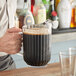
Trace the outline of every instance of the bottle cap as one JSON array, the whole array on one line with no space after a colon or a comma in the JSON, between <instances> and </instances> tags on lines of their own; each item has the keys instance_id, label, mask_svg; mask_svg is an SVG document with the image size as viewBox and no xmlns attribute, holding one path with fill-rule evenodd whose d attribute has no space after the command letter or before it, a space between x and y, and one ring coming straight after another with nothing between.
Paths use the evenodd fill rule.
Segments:
<instances>
[{"instance_id":1,"label":"bottle cap","mask_svg":"<svg viewBox=\"0 0 76 76\"><path fill-rule=\"evenodd\" d=\"M24 2L27 2L27 0L24 0Z\"/></svg>"},{"instance_id":2,"label":"bottle cap","mask_svg":"<svg viewBox=\"0 0 76 76\"><path fill-rule=\"evenodd\" d=\"M52 13L52 16L57 16L57 15L56 11L52 11L51 15Z\"/></svg>"}]
</instances>

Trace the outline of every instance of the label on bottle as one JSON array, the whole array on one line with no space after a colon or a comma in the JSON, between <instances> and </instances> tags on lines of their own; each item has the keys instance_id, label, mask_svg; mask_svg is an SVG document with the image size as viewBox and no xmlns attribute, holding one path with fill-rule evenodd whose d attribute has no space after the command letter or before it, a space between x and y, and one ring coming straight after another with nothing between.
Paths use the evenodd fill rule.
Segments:
<instances>
[{"instance_id":1,"label":"label on bottle","mask_svg":"<svg viewBox=\"0 0 76 76\"><path fill-rule=\"evenodd\" d=\"M30 15L28 15L24 17L24 24L27 25L31 25L32 23L32 19Z\"/></svg>"},{"instance_id":2,"label":"label on bottle","mask_svg":"<svg viewBox=\"0 0 76 76\"><path fill-rule=\"evenodd\" d=\"M49 2L49 0L45 0L48 2Z\"/></svg>"},{"instance_id":3,"label":"label on bottle","mask_svg":"<svg viewBox=\"0 0 76 76\"><path fill-rule=\"evenodd\" d=\"M76 6L75 8L75 24L76 22Z\"/></svg>"},{"instance_id":4,"label":"label on bottle","mask_svg":"<svg viewBox=\"0 0 76 76\"><path fill-rule=\"evenodd\" d=\"M63 14L65 11L65 13L69 11L70 10L66 7L67 8L62 8L61 10Z\"/></svg>"},{"instance_id":5,"label":"label on bottle","mask_svg":"<svg viewBox=\"0 0 76 76\"><path fill-rule=\"evenodd\" d=\"M38 12L36 23L38 24L42 23L46 21L46 10L44 9L39 9Z\"/></svg>"},{"instance_id":6,"label":"label on bottle","mask_svg":"<svg viewBox=\"0 0 76 76\"><path fill-rule=\"evenodd\" d=\"M50 2L50 0L42 0L46 9L47 14L48 13Z\"/></svg>"},{"instance_id":7,"label":"label on bottle","mask_svg":"<svg viewBox=\"0 0 76 76\"><path fill-rule=\"evenodd\" d=\"M44 7L45 5L47 12L49 9L49 4L45 4Z\"/></svg>"},{"instance_id":8,"label":"label on bottle","mask_svg":"<svg viewBox=\"0 0 76 76\"><path fill-rule=\"evenodd\" d=\"M58 6L58 12L60 24L59 28L70 28L71 16L71 11L72 13L71 8L69 4L68 5L66 4L64 8L62 4ZM61 7L61 5L62 5L62 6Z\"/></svg>"}]
</instances>

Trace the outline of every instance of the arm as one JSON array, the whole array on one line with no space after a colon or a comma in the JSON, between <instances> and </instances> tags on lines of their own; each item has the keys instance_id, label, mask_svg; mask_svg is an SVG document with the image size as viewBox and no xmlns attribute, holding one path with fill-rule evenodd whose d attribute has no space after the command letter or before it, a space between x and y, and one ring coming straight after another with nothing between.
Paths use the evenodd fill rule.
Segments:
<instances>
[{"instance_id":1,"label":"arm","mask_svg":"<svg viewBox=\"0 0 76 76\"><path fill-rule=\"evenodd\" d=\"M0 40L0 52L2 52L2 46L1 48L2 41L1 43L2 39L1 37Z\"/></svg>"}]
</instances>

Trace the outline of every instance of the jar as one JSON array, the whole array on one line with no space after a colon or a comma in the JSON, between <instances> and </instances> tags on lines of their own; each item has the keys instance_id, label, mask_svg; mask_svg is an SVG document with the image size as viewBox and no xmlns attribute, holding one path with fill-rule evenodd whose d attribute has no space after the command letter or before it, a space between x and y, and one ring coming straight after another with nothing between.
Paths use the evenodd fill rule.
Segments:
<instances>
[{"instance_id":1,"label":"jar","mask_svg":"<svg viewBox=\"0 0 76 76\"><path fill-rule=\"evenodd\" d=\"M70 28L71 17L72 9L70 2L71 1L65 0L61 0L61 1L58 6L57 8L57 12L59 17L59 28Z\"/></svg>"}]
</instances>

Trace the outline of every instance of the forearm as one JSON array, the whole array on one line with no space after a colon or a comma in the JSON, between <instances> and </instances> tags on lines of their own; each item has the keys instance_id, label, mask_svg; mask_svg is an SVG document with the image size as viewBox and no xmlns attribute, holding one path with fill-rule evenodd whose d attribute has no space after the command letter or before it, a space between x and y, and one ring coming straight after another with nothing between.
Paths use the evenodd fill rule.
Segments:
<instances>
[{"instance_id":1,"label":"forearm","mask_svg":"<svg viewBox=\"0 0 76 76\"><path fill-rule=\"evenodd\" d=\"M0 38L0 52L3 52L2 49L3 51L2 46L2 38Z\"/></svg>"}]
</instances>

